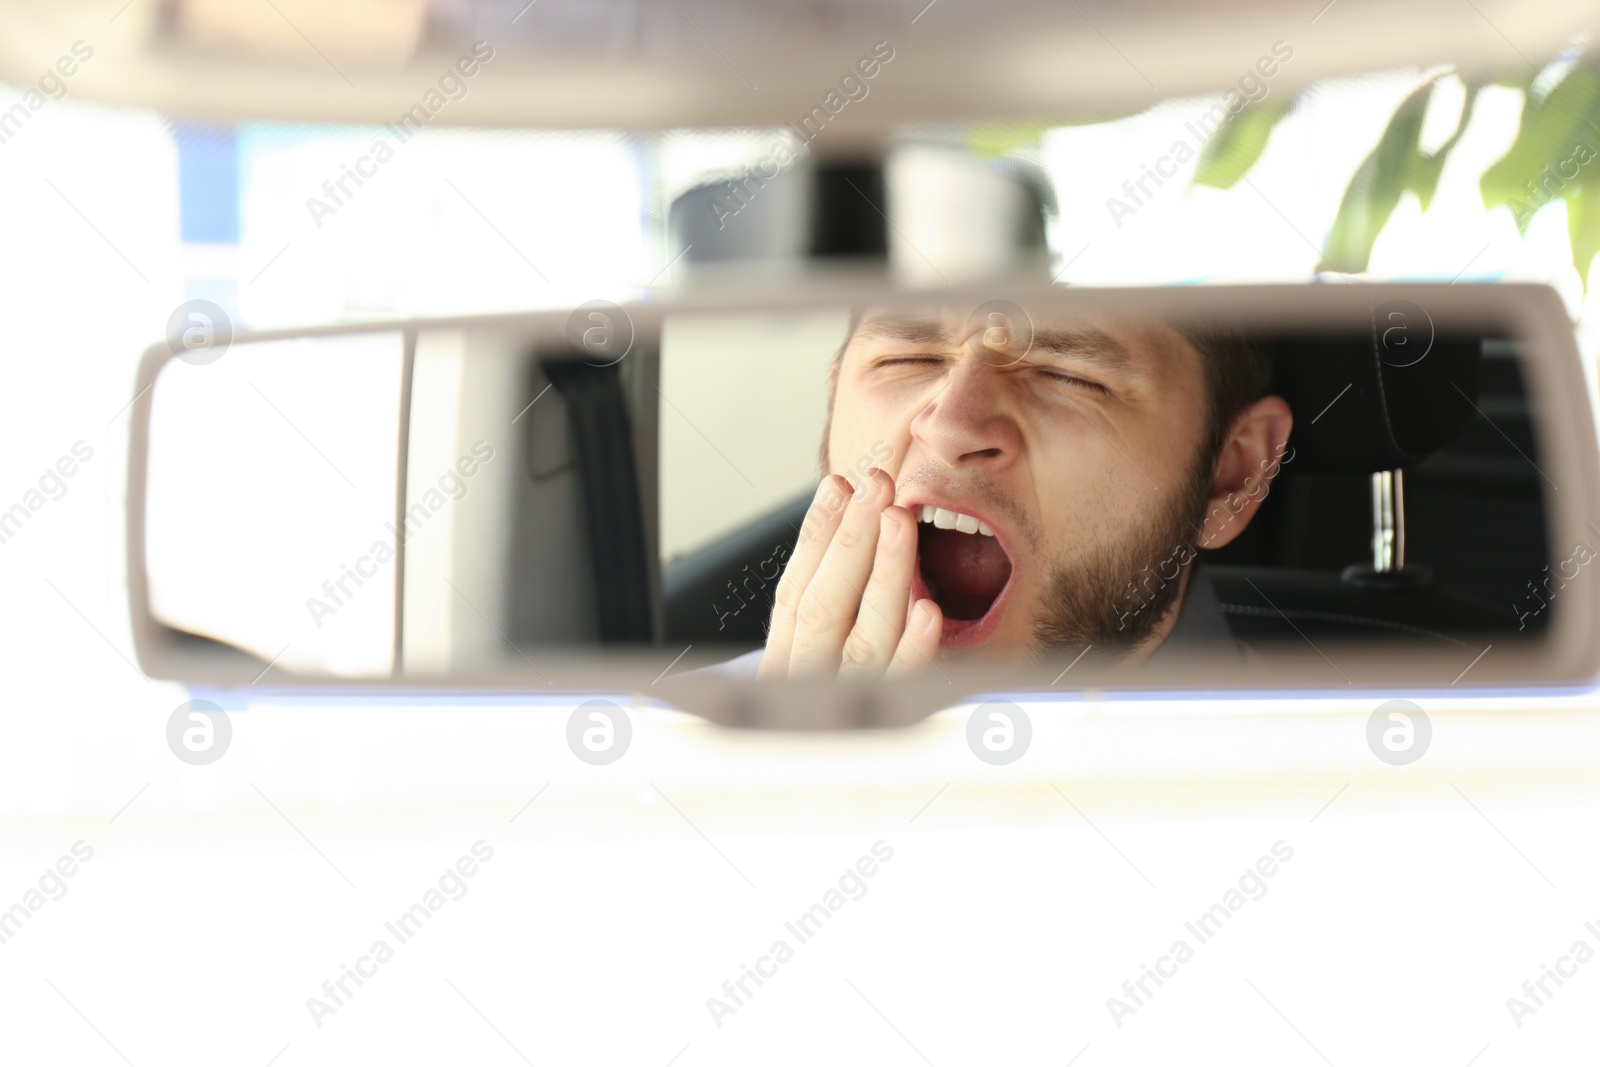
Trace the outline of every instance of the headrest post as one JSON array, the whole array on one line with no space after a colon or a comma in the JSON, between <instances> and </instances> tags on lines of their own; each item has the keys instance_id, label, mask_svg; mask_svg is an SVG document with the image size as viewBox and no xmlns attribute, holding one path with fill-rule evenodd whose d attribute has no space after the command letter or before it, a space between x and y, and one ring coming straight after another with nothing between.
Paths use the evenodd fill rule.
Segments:
<instances>
[{"instance_id":1,"label":"headrest post","mask_svg":"<svg viewBox=\"0 0 1600 1067\"><path fill-rule=\"evenodd\" d=\"M1430 586L1434 576L1430 567L1414 564L1407 567L1406 560L1403 469L1396 469L1371 472L1372 508L1372 558L1370 563L1351 564L1342 571L1342 584L1356 588L1397 591Z\"/></svg>"},{"instance_id":2,"label":"headrest post","mask_svg":"<svg viewBox=\"0 0 1600 1067\"><path fill-rule=\"evenodd\" d=\"M1376 471L1371 476L1373 524L1373 571L1380 574L1394 573L1403 570L1405 565L1405 535L1403 469Z\"/></svg>"}]
</instances>

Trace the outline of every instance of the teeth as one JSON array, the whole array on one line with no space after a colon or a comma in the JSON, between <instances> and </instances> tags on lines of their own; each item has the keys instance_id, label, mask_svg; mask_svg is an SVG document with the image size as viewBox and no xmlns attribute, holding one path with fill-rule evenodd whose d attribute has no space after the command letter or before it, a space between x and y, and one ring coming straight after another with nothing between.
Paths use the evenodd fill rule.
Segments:
<instances>
[{"instance_id":1,"label":"teeth","mask_svg":"<svg viewBox=\"0 0 1600 1067\"><path fill-rule=\"evenodd\" d=\"M921 505L918 519L922 523L930 523L940 529L954 529L960 532L970 534L980 534L991 537L995 536L993 530L985 523L965 514L929 505Z\"/></svg>"}]
</instances>

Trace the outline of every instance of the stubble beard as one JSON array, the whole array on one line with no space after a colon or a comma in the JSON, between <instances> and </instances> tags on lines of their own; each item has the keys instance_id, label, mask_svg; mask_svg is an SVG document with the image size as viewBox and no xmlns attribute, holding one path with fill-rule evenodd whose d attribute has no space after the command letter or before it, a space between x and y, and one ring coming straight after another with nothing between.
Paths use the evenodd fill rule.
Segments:
<instances>
[{"instance_id":1,"label":"stubble beard","mask_svg":"<svg viewBox=\"0 0 1600 1067\"><path fill-rule=\"evenodd\" d=\"M1044 659L1087 648L1108 659L1123 659L1149 641L1186 588L1184 571L1194 556L1195 534L1210 498L1214 461L1210 448L1201 447L1180 487L1161 503L1150 521L1098 544L1089 557L1051 566L1040 615L1034 627L1034 657Z\"/></svg>"}]
</instances>

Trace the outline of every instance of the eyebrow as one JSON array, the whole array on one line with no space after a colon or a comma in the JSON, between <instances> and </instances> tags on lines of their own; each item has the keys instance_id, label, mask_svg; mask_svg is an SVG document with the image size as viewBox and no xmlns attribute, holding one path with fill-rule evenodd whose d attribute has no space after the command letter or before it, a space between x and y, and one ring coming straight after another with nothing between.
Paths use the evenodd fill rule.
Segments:
<instances>
[{"instance_id":1,"label":"eyebrow","mask_svg":"<svg viewBox=\"0 0 1600 1067\"><path fill-rule=\"evenodd\" d=\"M1145 370L1121 343L1104 331L1093 328L1047 328L1036 329L1029 353L1030 362L1038 355L1048 359L1086 363L1110 373L1131 377L1145 377ZM912 344L951 345L957 341L939 320L914 317L879 316L864 319L856 330L855 338L893 340Z\"/></svg>"},{"instance_id":2,"label":"eyebrow","mask_svg":"<svg viewBox=\"0 0 1600 1067\"><path fill-rule=\"evenodd\" d=\"M1132 376L1143 376L1143 371L1139 363L1120 342L1102 331L1095 329L1046 329L1036 330L1029 354L1039 353L1047 357L1085 362L1113 373Z\"/></svg>"},{"instance_id":3,"label":"eyebrow","mask_svg":"<svg viewBox=\"0 0 1600 1067\"><path fill-rule=\"evenodd\" d=\"M895 340L916 344L933 344L946 343L952 340L942 324L935 320L906 317L895 317L881 316L864 319L856 330L856 337Z\"/></svg>"}]
</instances>

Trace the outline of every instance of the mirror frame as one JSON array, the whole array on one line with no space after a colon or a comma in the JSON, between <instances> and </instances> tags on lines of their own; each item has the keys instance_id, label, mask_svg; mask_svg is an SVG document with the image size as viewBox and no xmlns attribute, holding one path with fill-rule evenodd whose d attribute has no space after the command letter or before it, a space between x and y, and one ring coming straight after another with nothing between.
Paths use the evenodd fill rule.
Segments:
<instances>
[{"instance_id":1,"label":"mirror frame","mask_svg":"<svg viewBox=\"0 0 1600 1067\"><path fill-rule=\"evenodd\" d=\"M1268 692L1349 697L1366 690L1392 695L1448 690L1489 695L1583 687L1600 674L1600 582L1567 595L1538 648L1513 649L1476 668L1471 685L1454 688L1448 664L1432 654L1363 645L1363 684L1332 688L1305 680L1326 667L1316 650L1288 650L1254 666L1248 684L1241 684L1237 670L1201 662L1132 679L1083 671L1068 688L1046 668L965 668L875 682L802 681L762 682L700 674L671 679L664 649L560 651L540 678L513 667L465 677L311 678L260 685L261 660L237 649L170 629L150 615L144 532L152 388L159 372L176 357L165 340L147 349L140 362L130 432L127 516L127 564L132 632L139 665L148 676L241 693L408 693L427 695L635 694L641 701L660 701L730 725L794 728L834 728L907 724L982 693L1049 694L1070 699L1080 690L1214 697ZM980 304L1001 294L1008 300L1199 319L1215 317L1240 328L1265 330L1344 328L1389 300L1410 300L1424 308L1438 328L1508 333L1522 343L1527 394L1538 412L1541 467L1561 489L1545 497L1551 559L1600 512L1600 453L1587 384L1567 310L1556 292L1542 284L1367 284L1227 285L1174 288L1065 289L1027 281L914 292L854 276L841 276L766 292L685 291L667 302L623 304L641 344L659 336L664 317L679 313L790 311L861 304L922 301ZM403 335L398 512L405 513L412 376L417 335L425 330L485 328L520 335L534 346L564 347L569 308L539 312L361 323L235 334L230 344L399 330ZM395 566L397 605L403 604L404 558ZM396 663L400 662L402 611L396 610Z\"/></svg>"}]
</instances>

